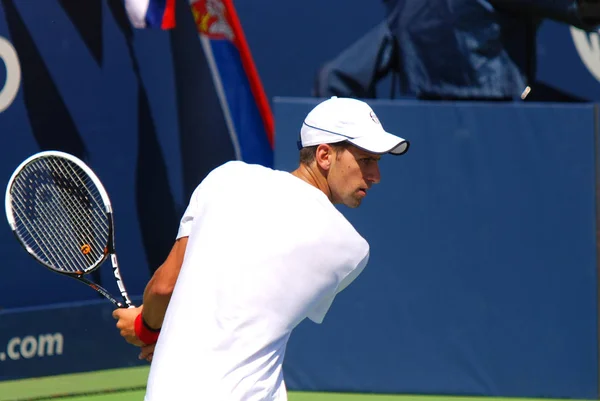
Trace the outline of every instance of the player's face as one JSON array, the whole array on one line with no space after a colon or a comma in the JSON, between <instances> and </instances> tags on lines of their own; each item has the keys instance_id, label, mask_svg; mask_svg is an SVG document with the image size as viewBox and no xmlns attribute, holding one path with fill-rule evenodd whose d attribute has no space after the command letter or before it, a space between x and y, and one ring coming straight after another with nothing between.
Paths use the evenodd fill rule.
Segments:
<instances>
[{"instance_id":1,"label":"player's face","mask_svg":"<svg viewBox=\"0 0 600 401\"><path fill-rule=\"evenodd\" d=\"M340 203L352 208L358 207L372 185L380 182L380 172L378 164L381 156L376 154L370 153L353 146L349 146L346 148L338 149L333 156L327 178L328 184L331 192L332 202L338 204Z\"/></svg>"}]
</instances>

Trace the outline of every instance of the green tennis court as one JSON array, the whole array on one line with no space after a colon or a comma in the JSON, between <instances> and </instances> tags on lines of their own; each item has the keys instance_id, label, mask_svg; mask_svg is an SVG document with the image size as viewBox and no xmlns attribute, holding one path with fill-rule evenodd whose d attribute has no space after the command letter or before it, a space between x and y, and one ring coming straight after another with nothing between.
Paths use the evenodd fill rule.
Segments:
<instances>
[{"instance_id":1,"label":"green tennis court","mask_svg":"<svg viewBox=\"0 0 600 401\"><path fill-rule=\"evenodd\" d=\"M144 387L148 372L148 367L130 368L100 371L30 379L0 382L0 401L43 401L48 400L81 401L143 401ZM417 401L502 401L537 401L534 399L467 397L451 397L411 395L342 394L338 393L289 392L289 401L404 401L412 400Z\"/></svg>"}]
</instances>

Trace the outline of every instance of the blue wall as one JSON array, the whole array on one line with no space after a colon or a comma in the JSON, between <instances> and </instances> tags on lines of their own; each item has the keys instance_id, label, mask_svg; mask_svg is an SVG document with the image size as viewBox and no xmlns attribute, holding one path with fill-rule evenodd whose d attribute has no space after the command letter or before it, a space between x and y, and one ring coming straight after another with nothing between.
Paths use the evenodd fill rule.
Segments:
<instances>
[{"instance_id":1,"label":"blue wall","mask_svg":"<svg viewBox=\"0 0 600 401\"><path fill-rule=\"evenodd\" d=\"M39 308L21 308L0 312L0 381L5 380L83 372L120 367L143 366L147 363L138 359L139 349L130 345L123 340L114 326L115 322L112 317L113 305L104 301L90 301L80 303L58 304ZM140 298L133 298L134 302L140 302Z\"/></svg>"},{"instance_id":2,"label":"blue wall","mask_svg":"<svg viewBox=\"0 0 600 401\"><path fill-rule=\"evenodd\" d=\"M337 55L381 21L385 14L382 0L365 1L359 0L321 0L287 1L256 0L256 1L234 1L257 67L267 94L271 98L275 96L311 96L314 76L322 64Z\"/></svg>"},{"instance_id":3,"label":"blue wall","mask_svg":"<svg viewBox=\"0 0 600 401\"><path fill-rule=\"evenodd\" d=\"M371 259L365 272L336 300L322 327L306 322L293 335L287 351L286 370L288 387L298 389L541 397L598 398L597 291L595 224L595 106L534 106L473 104L447 105L375 101L374 109L387 130L411 140L411 148L404 157L385 156L381 163L382 183L373 188L361 207L355 210L339 208L371 244ZM290 171L296 166L297 152L295 142L304 117L316 101L284 98L275 102L277 129L276 167Z\"/></svg>"}]
</instances>

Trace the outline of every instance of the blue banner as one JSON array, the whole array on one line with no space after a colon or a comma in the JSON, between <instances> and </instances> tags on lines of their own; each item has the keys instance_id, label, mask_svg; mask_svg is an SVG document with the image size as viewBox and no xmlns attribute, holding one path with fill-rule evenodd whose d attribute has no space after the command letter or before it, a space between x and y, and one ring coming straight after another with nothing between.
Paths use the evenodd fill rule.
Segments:
<instances>
[{"instance_id":1,"label":"blue banner","mask_svg":"<svg viewBox=\"0 0 600 401\"><path fill-rule=\"evenodd\" d=\"M56 305L42 308L26 308L0 312L0 380L6 380L99 370L120 367L146 365L147 362L138 360L139 349L127 343L123 340L115 326L116 322L112 317L113 305L104 301L91 301L91 302ZM135 302L141 301L136 297Z\"/></svg>"},{"instance_id":2,"label":"blue banner","mask_svg":"<svg viewBox=\"0 0 600 401\"><path fill-rule=\"evenodd\" d=\"M288 389L390 393L475 395L511 397L598 398L597 268L596 241L595 105L449 104L380 101L371 103L385 129L412 141L407 155L384 157L380 163L382 179L370 192L359 209L339 208L371 245L371 261L360 277L337 298L321 327L305 321L291 337L284 367ZM279 98L274 105L277 127L276 167L290 171L297 166L296 142L303 119L317 100Z\"/></svg>"}]
</instances>

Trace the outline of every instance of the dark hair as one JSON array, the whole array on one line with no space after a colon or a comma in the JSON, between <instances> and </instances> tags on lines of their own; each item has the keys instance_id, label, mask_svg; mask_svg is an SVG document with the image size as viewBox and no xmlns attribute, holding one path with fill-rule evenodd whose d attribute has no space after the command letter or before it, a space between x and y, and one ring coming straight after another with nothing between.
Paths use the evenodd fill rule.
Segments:
<instances>
[{"instance_id":1,"label":"dark hair","mask_svg":"<svg viewBox=\"0 0 600 401\"><path fill-rule=\"evenodd\" d=\"M310 146L302 148L299 153L299 162L305 165L309 165L315 160L316 152L318 145L313 145L315 146ZM333 143L328 144L337 152L341 150L346 149L350 144L346 141L341 142Z\"/></svg>"}]
</instances>

